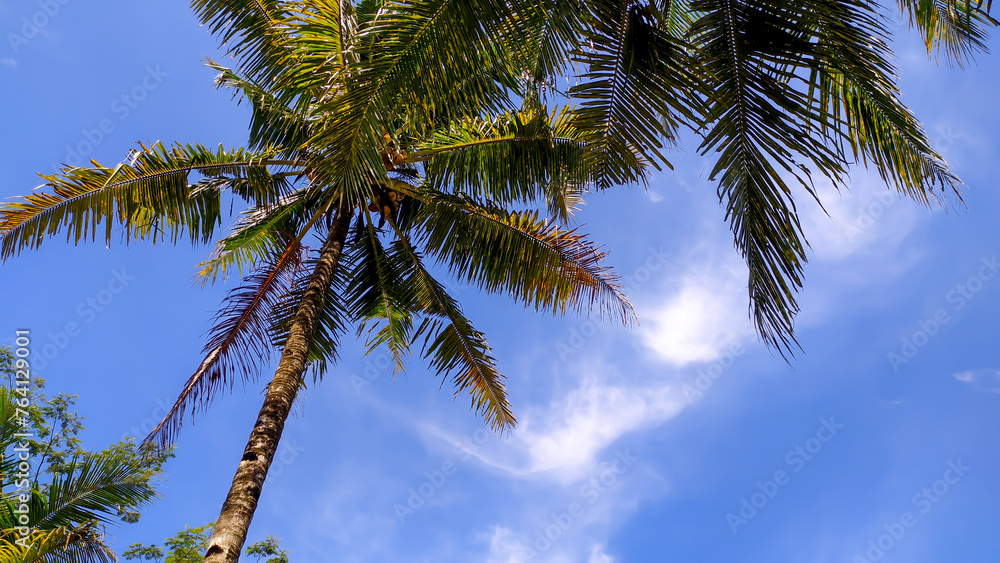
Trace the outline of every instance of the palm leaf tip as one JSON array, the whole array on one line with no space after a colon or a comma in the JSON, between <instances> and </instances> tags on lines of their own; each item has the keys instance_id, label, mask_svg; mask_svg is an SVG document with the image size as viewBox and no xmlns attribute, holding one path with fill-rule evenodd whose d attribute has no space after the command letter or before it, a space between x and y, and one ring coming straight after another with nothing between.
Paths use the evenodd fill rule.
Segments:
<instances>
[{"instance_id":1,"label":"palm leaf tip","mask_svg":"<svg viewBox=\"0 0 1000 563\"><path fill-rule=\"evenodd\" d=\"M155 441L162 446L173 443L187 409L193 414L198 407L207 408L219 390L232 387L237 379L247 382L258 374L260 365L265 364L270 357L273 313L279 306L281 299L291 291L294 277L300 266L303 247L297 239L286 233L284 237L284 244L275 249L269 260L246 278L242 284L229 292L210 332L210 337L205 349L206 356L196 371L188 380L174 405L157 426L144 440L144 444Z\"/></svg>"}]
</instances>

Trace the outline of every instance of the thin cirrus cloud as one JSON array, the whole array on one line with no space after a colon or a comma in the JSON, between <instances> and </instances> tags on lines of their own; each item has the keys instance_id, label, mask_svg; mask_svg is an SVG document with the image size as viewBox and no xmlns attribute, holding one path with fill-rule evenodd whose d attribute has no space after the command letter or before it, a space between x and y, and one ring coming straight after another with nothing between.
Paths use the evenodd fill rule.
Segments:
<instances>
[{"instance_id":1,"label":"thin cirrus cloud","mask_svg":"<svg viewBox=\"0 0 1000 563\"><path fill-rule=\"evenodd\" d=\"M656 426L678 415L687 404L680 387L674 383L654 383L643 386L630 386L614 384L594 374L582 380L578 388L558 398L549 405L530 410L521 428L514 436L513 444L520 446L528 455L528 473L552 472L559 480L571 482L594 464L599 454L625 434Z\"/></svg>"},{"instance_id":2,"label":"thin cirrus cloud","mask_svg":"<svg viewBox=\"0 0 1000 563\"><path fill-rule=\"evenodd\" d=\"M994 393L1000 393L1000 370L994 369L981 369L960 372L953 374L954 378L959 381L970 385L979 390Z\"/></svg>"},{"instance_id":3,"label":"thin cirrus cloud","mask_svg":"<svg viewBox=\"0 0 1000 563\"><path fill-rule=\"evenodd\" d=\"M655 427L678 415L688 404L677 381L652 381L639 385L626 385L617 374L617 368L592 359L576 387L545 402L539 402L527 407L518 427L510 438L497 445L489 445L469 451L468 455L489 467L499 470L509 478L553 481L565 487L575 485L598 466L606 450L624 435ZM426 429L447 444L459 444L463 441L439 428Z\"/></svg>"}]
</instances>

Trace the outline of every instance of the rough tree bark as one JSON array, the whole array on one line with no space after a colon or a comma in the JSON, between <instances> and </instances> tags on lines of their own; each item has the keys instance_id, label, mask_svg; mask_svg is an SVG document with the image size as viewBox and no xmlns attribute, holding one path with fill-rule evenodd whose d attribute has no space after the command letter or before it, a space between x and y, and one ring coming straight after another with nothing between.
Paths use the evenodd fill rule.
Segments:
<instances>
[{"instance_id":1,"label":"rough tree bark","mask_svg":"<svg viewBox=\"0 0 1000 563\"><path fill-rule=\"evenodd\" d=\"M340 259L353 211L340 209L337 213L292 323L275 375L269 386L262 406L208 546L205 563L234 563L238 561L267 473L277 449L283 429L305 372L307 353L329 288Z\"/></svg>"}]
</instances>

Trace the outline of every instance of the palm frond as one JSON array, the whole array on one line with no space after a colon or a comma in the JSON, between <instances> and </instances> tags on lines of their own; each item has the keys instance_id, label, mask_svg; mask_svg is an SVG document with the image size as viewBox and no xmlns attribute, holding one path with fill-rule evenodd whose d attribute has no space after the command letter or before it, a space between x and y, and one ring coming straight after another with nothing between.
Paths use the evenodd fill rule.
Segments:
<instances>
[{"instance_id":1,"label":"palm frond","mask_svg":"<svg viewBox=\"0 0 1000 563\"><path fill-rule=\"evenodd\" d=\"M88 238L95 241L103 223L105 240L110 244L115 223L123 227L126 240L133 238L158 240L166 237L174 241L186 230L193 243L209 241L220 218L220 188L227 187L242 197L261 203L276 200L287 191L285 179L270 175L267 165L287 165L292 163L268 159L268 154L255 154L240 149L211 151L199 145L175 145L169 148L157 143L148 147L143 145L130 162L124 162L113 168L104 167L95 162L93 168L66 168L58 175L41 175L50 191L37 192L0 206L0 258L6 259L26 248L37 248L44 238L65 229L67 238L75 243ZM195 186L189 185L188 178L194 172L205 177Z\"/></svg>"},{"instance_id":2,"label":"palm frond","mask_svg":"<svg viewBox=\"0 0 1000 563\"><path fill-rule=\"evenodd\" d=\"M315 379L321 378L330 366L338 360L338 344L350 318L348 306L345 301L347 282L344 274L350 268L341 249L341 256L331 275L331 281L327 289L314 331L310 338L306 361ZM310 255L299 271L289 292L281 296L271 315L269 332L272 345L276 348L283 349L289 336L289 331L317 266L319 257ZM328 228L340 228L338 219L334 219L336 224L324 226L316 233L319 238L327 237ZM345 222L344 229L349 229L351 213L345 213Z\"/></svg>"},{"instance_id":3,"label":"palm frond","mask_svg":"<svg viewBox=\"0 0 1000 563\"><path fill-rule=\"evenodd\" d=\"M225 280L234 266L242 277L245 270L250 269L268 259L276 252L280 252L283 244L287 242L281 233L300 232L300 228L315 206L307 196L307 189L301 189L284 198L276 204L252 208L242 213L234 226L230 235L218 241L211 255L197 266L197 277L203 284L214 283L220 275Z\"/></svg>"},{"instance_id":4,"label":"palm frond","mask_svg":"<svg viewBox=\"0 0 1000 563\"><path fill-rule=\"evenodd\" d=\"M414 334L414 315L418 308L414 288L404 277L409 265L409 256L396 245L386 250L369 214L365 209L365 214L358 217L355 239L349 261L354 267L347 275L348 283L345 300L350 304L351 316L358 324L359 336L366 335L367 354L384 345L393 356L396 373L404 371L404 363Z\"/></svg>"},{"instance_id":5,"label":"palm frond","mask_svg":"<svg viewBox=\"0 0 1000 563\"><path fill-rule=\"evenodd\" d=\"M988 53L989 27L997 27L1000 23L989 15L991 2L983 9L983 0L898 0L897 4L904 15L908 17L909 24L920 32L929 56L936 53L939 59L943 53L947 61L960 67L972 61L976 53Z\"/></svg>"},{"instance_id":6,"label":"palm frond","mask_svg":"<svg viewBox=\"0 0 1000 563\"><path fill-rule=\"evenodd\" d=\"M103 541L104 537L98 530L97 522L89 521L73 527L58 527L50 529L33 529L25 539L13 527L0 529L0 561L7 563L113 563L117 560L113 549ZM21 539L22 544L14 543Z\"/></svg>"},{"instance_id":7,"label":"palm frond","mask_svg":"<svg viewBox=\"0 0 1000 563\"><path fill-rule=\"evenodd\" d=\"M617 184L646 183L649 167L670 166L662 150L673 142L677 123L690 120L692 114L688 102L694 81L682 43L662 29L655 11L629 0L595 0L588 3L589 11L585 17L584 46L572 51L573 60L585 69L579 83L570 88L569 95L579 102L574 123L577 129L588 133L586 139L592 147L591 163L598 178L598 188L603 189Z\"/></svg>"},{"instance_id":8,"label":"palm frond","mask_svg":"<svg viewBox=\"0 0 1000 563\"><path fill-rule=\"evenodd\" d=\"M563 313L569 305L580 312L597 307L602 314L628 324L634 320L634 314L618 283L618 278L601 266L605 253L574 230L564 230L541 219L537 212L511 212L490 204L482 205L469 200L441 195L422 210L420 228L423 233L422 242L428 253L447 266L454 275L491 293L504 293L535 309Z\"/></svg>"},{"instance_id":9,"label":"palm frond","mask_svg":"<svg viewBox=\"0 0 1000 563\"><path fill-rule=\"evenodd\" d=\"M933 190L949 191L960 196L961 182L931 145L918 121L900 101L888 41L888 31L872 5L859 1L820 2L814 11L819 21L819 34L816 44L816 60L811 77L811 82L819 107L830 112L824 125L839 129L846 139L855 158L874 167L886 182L902 193L926 205L936 196Z\"/></svg>"},{"instance_id":10,"label":"palm frond","mask_svg":"<svg viewBox=\"0 0 1000 563\"><path fill-rule=\"evenodd\" d=\"M144 441L148 443L155 439L162 446L172 443L182 423L184 414L189 410L194 413L197 408L207 409L218 392L227 387L231 389L238 378L245 383L256 377L261 366L268 364L271 350L270 332L272 315L284 296L291 291L294 277L301 264L303 248L297 239L286 233L280 250L273 253L270 261L245 278L242 284L228 293L223 306L217 314L204 351L207 355L197 370L189 379L170 410Z\"/></svg>"},{"instance_id":11,"label":"palm frond","mask_svg":"<svg viewBox=\"0 0 1000 563\"><path fill-rule=\"evenodd\" d=\"M410 260L411 279L424 314L428 316L415 332L415 338L424 337L423 355L430 361L430 366L443 376L452 378L456 396L465 391L470 395L473 412L481 414L493 430L504 431L512 429L516 423L507 394L503 376L497 369L484 335L473 327L471 323L463 314L459 305L427 270L420 257L406 237L389 219L398 238L395 242Z\"/></svg>"},{"instance_id":12,"label":"palm frond","mask_svg":"<svg viewBox=\"0 0 1000 563\"><path fill-rule=\"evenodd\" d=\"M245 98L250 104L252 111L249 129L249 147L254 150L268 150L274 147L278 148L276 154L283 158L290 159L302 158L302 149L310 136L310 125L307 120L312 106L310 99L306 97L297 97L290 99L285 99L270 89L252 80L240 76L235 72L209 59L207 66L219 72L216 81L216 87L234 90L234 99L241 100Z\"/></svg>"},{"instance_id":13,"label":"palm frond","mask_svg":"<svg viewBox=\"0 0 1000 563\"><path fill-rule=\"evenodd\" d=\"M289 11L296 32L293 41L295 65L290 65L283 73L279 82L282 89L317 103L328 102L343 93L348 67L360 61L355 42L358 24L353 3L340 0L313 0L292 6Z\"/></svg>"},{"instance_id":14,"label":"palm frond","mask_svg":"<svg viewBox=\"0 0 1000 563\"><path fill-rule=\"evenodd\" d=\"M112 453L103 453L71 462L66 472L57 473L43 494L36 495L32 503L32 526L41 529L74 526L82 522L95 521L103 523L111 523L117 520L119 507L143 507L158 495L149 483L150 469L142 457L119 455Z\"/></svg>"},{"instance_id":15,"label":"palm frond","mask_svg":"<svg viewBox=\"0 0 1000 563\"><path fill-rule=\"evenodd\" d=\"M288 52L287 43L289 32L286 22L287 16L286 11L293 5L301 3L287 0L193 0L191 5L199 19L227 50L228 54L237 59L241 73L261 81L268 81L281 72Z\"/></svg>"},{"instance_id":16,"label":"palm frond","mask_svg":"<svg viewBox=\"0 0 1000 563\"><path fill-rule=\"evenodd\" d=\"M794 343L793 320L798 308L794 293L801 287L802 264L806 261L804 239L786 176L815 196L811 174L816 171L839 186L845 165L828 133L813 124L823 123L825 114L796 86L802 83L795 70L806 63L812 47L805 31L812 16L807 7L726 0L699 0L692 7L703 15L692 25L691 40L699 49L711 92L704 121L708 124L700 151L718 156L710 178L719 180L719 192L739 250L748 264L752 318L762 339L785 353ZM802 157L808 164L797 162Z\"/></svg>"},{"instance_id":17,"label":"palm frond","mask_svg":"<svg viewBox=\"0 0 1000 563\"><path fill-rule=\"evenodd\" d=\"M595 181L586 164L588 146L580 139L585 135L571 124L572 114L569 107L547 113L544 106L518 112L507 112L495 117L467 118L438 132L425 144L406 156L405 162L424 162L427 183L436 189L468 194L475 198L488 199L505 204L521 203L530 204L544 200L552 214L565 222L571 217L587 186Z\"/></svg>"},{"instance_id":18,"label":"palm frond","mask_svg":"<svg viewBox=\"0 0 1000 563\"><path fill-rule=\"evenodd\" d=\"M320 131L310 144L320 157L318 168L326 184L339 187L359 199L367 199L372 180L385 179L386 173L379 150L384 144L383 136L397 131L399 116L405 115L410 129L421 130L444 115L473 115L500 104L506 96L491 73L496 66L494 59L503 60L497 46L489 45L488 39L499 36L497 29L506 11L506 3L487 0L471 2L464 0L429 0L421 2L386 1L376 15L357 32L357 44L368 46L361 50L358 62L351 65L345 79L345 93L322 106L324 120Z\"/></svg>"}]
</instances>

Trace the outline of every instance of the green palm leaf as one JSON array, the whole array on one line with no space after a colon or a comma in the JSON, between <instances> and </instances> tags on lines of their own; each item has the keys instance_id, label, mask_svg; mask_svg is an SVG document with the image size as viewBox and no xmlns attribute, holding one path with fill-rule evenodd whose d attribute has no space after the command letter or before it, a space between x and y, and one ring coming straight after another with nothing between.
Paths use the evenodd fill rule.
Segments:
<instances>
[{"instance_id":1,"label":"green palm leaf","mask_svg":"<svg viewBox=\"0 0 1000 563\"><path fill-rule=\"evenodd\" d=\"M228 293L223 306L217 314L204 351L207 355L199 367L189 379L171 409L143 442L157 440L162 447L173 442L186 411L191 410L192 414L199 406L206 410L219 390L232 387L238 378L246 382L257 375L261 366L268 365L271 348L270 329L273 312L282 298L290 292L295 275L300 268L303 249L298 240L286 233L280 251L274 252L270 261L245 278L242 284Z\"/></svg>"},{"instance_id":2,"label":"green palm leaf","mask_svg":"<svg viewBox=\"0 0 1000 563\"><path fill-rule=\"evenodd\" d=\"M572 53L572 58L586 69L579 83L570 88L569 95L579 102L574 123L578 130L588 132L585 138L592 147L591 165L601 190L616 184L646 183L648 167L670 166L663 153L665 146L674 142L674 131L680 120L690 118L690 93L694 84L691 67L681 43L661 28L659 20L652 10L628 0L593 0L589 6L583 38L586 48L577 47Z\"/></svg>"},{"instance_id":3,"label":"green palm leaf","mask_svg":"<svg viewBox=\"0 0 1000 563\"><path fill-rule=\"evenodd\" d=\"M517 112L507 112L496 117L468 118L444 128L406 157L406 162L424 162L427 183L435 189L466 193L476 198L508 202L534 203L544 199L552 215L567 223L587 186L595 180L586 164L589 147L580 139L584 135L571 124L573 115L568 107L549 113L541 107Z\"/></svg>"},{"instance_id":4,"label":"green palm leaf","mask_svg":"<svg viewBox=\"0 0 1000 563\"><path fill-rule=\"evenodd\" d=\"M289 32L286 23L288 9L293 5L301 3L287 0L192 0L192 7L202 24L207 26L210 32L219 38L220 43L227 46L229 54L237 58L242 73L257 80L268 81L281 72L289 50L287 44Z\"/></svg>"},{"instance_id":5,"label":"green palm leaf","mask_svg":"<svg viewBox=\"0 0 1000 563\"><path fill-rule=\"evenodd\" d=\"M104 225L104 239L110 243L115 222L122 227L127 241L132 238L157 240L165 237L175 241L186 230L193 242L208 242L220 218L220 188L227 187L242 197L259 202L276 201L287 189L284 179L272 176L266 165L290 165L286 161L267 160L268 155L221 148L214 152L199 145L175 145L169 148L157 143L134 154L131 162L124 162L114 168L102 167L97 162L93 168L66 168L60 175L42 176L51 191L33 193L16 202L0 205L0 258L6 259L26 248L37 248L44 238L65 229L67 238L77 243L82 239L96 240L100 225ZM202 181L192 187L187 181L192 172L205 176Z\"/></svg>"},{"instance_id":6,"label":"green palm leaf","mask_svg":"<svg viewBox=\"0 0 1000 563\"><path fill-rule=\"evenodd\" d=\"M959 194L960 180L951 172L943 158L934 150L917 120L899 100L899 92L894 80L895 70L889 58L888 32L874 8L863 2L824 2L817 5L819 36L816 45L816 59L811 84L815 90L819 107L829 109L828 124L841 127L855 157L873 165L885 181L916 201L929 204L935 188Z\"/></svg>"},{"instance_id":7,"label":"green palm leaf","mask_svg":"<svg viewBox=\"0 0 1000 563\"><path fill-rule=\"evenodd\" d=\"M365 214L358 219L356 237L348 262L355 266L347 275L348 281L346 299L351 305L351 316L359 322L358 335L367 334L366 351L370 353L384 344L393 356L396 373L404 370L404 361L412 341L414 329L413 318L418 306L414 288L404 277L409 265L409 256L397 245L392 245L387 251L373 224L367 209Z\"/></svg>"},{"instance_id":8,"label":"green palm leaf","mask_svg":"<svg viewBox=\"0 0 1000 563\"><path fill-rule=\"evenodd\" d=\"M579 311L596 307L604 314L628 324L634 319L632 308L622 293L616 277L602 267L601 260L607 255L573 230L566 231L541 219L537 212L510 212L493 205L479 205L470 200L441 195L421 210L419 230L423 231L422 242L428 253L447 266L458 278L476 284L489 293L504 293L536 309L563 313L568 305Z\"/></svg>"},{"instance_id":9,"label":"green palm leaf","mask_svg":"<svg viewBox=\"0 0 1000 563\"><path fill-rule=\"evenodd\" d=\"M434 0L426 2L386 2L371 21L359 30L356 41L373 45L366 57L352 65L345 77L344 94L322 105L324 120L320 131L310 144L322 158L319 167L325 182L354 195L354 199L369 200L371 180L385 178L386 172L378 149L384 145L383 135L397 130L396 116L406 113L409 129L420 130L439 119L438 115L469 115L500 104L504 96L491 74L495 66L491 60L501 55L486 41L499 36L498 27L506 10L504 3L485 1Z\"/></svg>"},{"instance_id":10,"label":"green palm leaf","mask_svg":"<svg viewBox=\"0 0 1000 563\"><path fill-rule=\"evenodd\" d=\"M711 91L705 120L708 125L700 151L718 156L710 178L719 178L719 194L735 237L736 245L748 264L752 316L763 339L780 350L787 350L794 343L793 318L798 309L794 293L801 287L802 266L806 259L804 238L795 208L788 176L813 195L812 174L815 170L838 185L844 172L843 158L828 145L833 143L815 124L823 123L823 114L802 92L790 86L802 80L796 75L796 65L802 64L812 47L801 29L808 29L809 8L786 5L780 7L732 0L705 0L694 3L692 8L703 14L691 27L692 42L700 48ZM810 166L797 161L803 157Z\"/></svg>"},{"instance_id":11,"label":"green palm leaf","mask_svg":"<svg viewBox=\"0 0 1000 563\"><path fill-rule=\"evenodd\" d=\"M961 66L971 61L976 53L988 53L989 49L986 43L989 37L987 27L1000 25L989 13L991 1L984 11L982 0L898 0L897 3L901 11L907 16L911 27L916 27L922 35L929 56L936 53L940 59L942 51L949 62Z\"/></svg>"},{"instance_id":12,"label":"green palm leaf","mask_svg":"<svg viewBox=\"0 0 1000 563\"><path fill-rule=\"evenodd\" d=\"M288 242L283 238L282 233L300 232L300 226L307 221L305 217L312 212L313 205L307 196L306 190L302 189L287 196L275 204L262 207L255 207L243 212L233 228L232 234L218 241L212 254L197 266L197 276L203 284L214 283L220 275L225 280L234 266L241 277L247 269L271 257L276 252L280 252L283 244Z\"/></svg>"},{"instance_id":13,"label":"green palm leaf","mask_svg":"<svg viewBox=\"0 0 1000 563\"><path fill-rule=\"evenodd\" d=\"M423 354L438 373L452 379L456 394L469 392L472 409L483 417L494 430L502 431L512 429L516 423L507 395L503 376L497 369L484 335L473 327L471 323L463 314L459 305L427 270L421 258L407 238L390 218L390 222L397 236L396 244L410 259L408 281L415 289L423 314L428 316L416 330L414 337L424 336Z\"/></svg>"}]
</instances>

